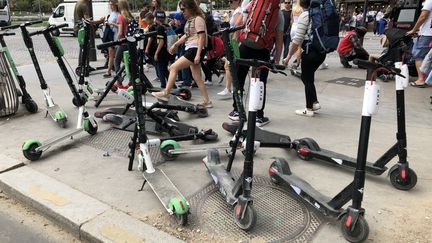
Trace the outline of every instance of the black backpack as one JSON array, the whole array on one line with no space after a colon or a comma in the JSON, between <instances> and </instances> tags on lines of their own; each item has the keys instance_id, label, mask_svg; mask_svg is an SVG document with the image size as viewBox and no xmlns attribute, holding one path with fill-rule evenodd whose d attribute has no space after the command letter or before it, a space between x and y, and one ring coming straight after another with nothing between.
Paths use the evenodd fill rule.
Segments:
<instances>
[{"instance_id":1,"label":"black backpack","mask_svg":"<svg viewBox=\"0 0 432 243\"><path fill-rule=\"evenodd\" d=\"M311 27L312 31L312 35L309 42L307 45L308 48L312 48L321 53L327 53L332 52L337 49L339 41L339 29L340 17L338 13L334 4L333 0L311 0L309 11L309 19L312 23Z\"/></svg>"}]
</instances>

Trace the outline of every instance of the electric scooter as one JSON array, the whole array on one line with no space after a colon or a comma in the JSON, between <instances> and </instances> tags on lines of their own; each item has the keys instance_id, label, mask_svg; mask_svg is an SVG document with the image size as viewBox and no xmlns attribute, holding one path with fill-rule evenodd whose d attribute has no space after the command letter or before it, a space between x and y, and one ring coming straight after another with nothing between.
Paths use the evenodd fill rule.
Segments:
<instances>
[{"instance_id":1,"label":"electric scooter","mask_svg":"<svg viewBox=\"0 0 432 243\"><path fill-rule=\"evenodd\" d=\"M178 223L182 225L187 225L189 209L189 204L177 188L162 170L154 166L149 151L149 145L147 136L145 132L145 115L142 103L142 96L143 84L139 77L137 48L137 41L149 35L154 34L154 32L143 34L137 34L132 37L128 37L120 40L99 45L98 47L108 47L125 43L127 43L130 56L130 61L131 79L134 91L133 93L134 97L137 119L137 123L135 123L135 130L133 138L129 145L131 152L129 156L129 164L133 163L135 156L136 142L139 142L139 153L138 155L139 167L143 172L144 180L141 191L147 182L148 183L162 204L168 212L171 215L175 214Z\"/></svg>"},{"instance_id":2,"label":"electric scooter","mask_svg":"<svg viewBox=\"0 0 432 243\"><path fill-rule=\"evenodd\" d=\"M290 189L325 215L336 217L341 220L341 229L345 239L351 242L361 242L367 239L369 232L369 228L367 222L364 217L365 211L362 207L366 168L366 161L367 155L371 121L372 115L377 113L380 93L379 86L375 80L376 74L380 69L375 65L371 65L364 61L355 60L356 64L369 68L373 67L373 73L369 76L372 81L366 81L363 102L359 141L353 181L335 196L331 199L318 191L305 181L291 172L288 162L282 158L275 158L268 170L272 181L276 184L283 185ZM345 209L342 207L349 202L350 200L352 204Z\"/></svg>"},{"instance_id":3,"label":"electric scooter","mask_svg":"<svg viewBox=\"0 0 432 243\"><path fill-rule=\"evenodd\" d=\"M396 143L390 148L379 158L374 163L366 162L365 168L366 172L373 175L381 175L388 169L386 166L394 157L398 156L399 161L389 169L390 181L394 187L400 190L410 190L417 184L417 175L409 166L407 159L407 145L405 119L404 89L408 84L408 69L406 65L402 66L401 63L397 63L399 68L394 68L390 66L377 62L373 62L357 60L356 64L367 69L367 79L372 81L372 74L379 73L377 72L395 75L396 79L395 83L396 87L396 104L397 124ZM356 159L329 150L321 149L317 142L310 138L304 138L293 141L293 145L297 150L298 157L304 160L308 160L316 158L329 163L346 168L352 169L356 168ZM400 73L399 67L402 68L402 76Z\"/></svg>"},{"instance_id":4,"label":"electric scooter","mask_svg":"<svg viewBox=\"0 0 432 243\"><path fill-rule=\"evenodd\" d=\"M125 50L123 59L124 63L120 68L116 75L111 81L107 83L104 91L99 93L98 97L94 97L95 102L95 107L99 107L101 103L110 91L117 92L122 92L116 89L114 85L118 80L123 80L124 76L130 77L129 64L128 65L129 59L129 53ZM144 55L145 57L144 48L144 40L141 40L138 44L138 54L139 58L138 62L139 68L140 78L144 83L144 87L150 92L157 92L162 89L154 87L152 83L148 79L144 72ZM181 88L179 89L173 89L170 93L175 96L187 101L191 99L192 95L190 90L185 88Z\"/></svg>"},{"instance_id":5,"label":"electric scooter","mask_svg":"<svg viewBox=\"0 0 432 243\"><path fill-rule=\"evenodd\" d=\"M94 136L97 132L98 128L96 121L90 116L85 107L85 98L83 93L79 93L69 72L62 57L64 53L60 42L57 38L52 36L51 32L67 26L67 24L60 24L62 25L55 26L51 25L42 30L36 31L32 33L29 33L29 36L43 34L53 54L56 58L58 64L74 97L75 102L77 102L79 109L77 127L73 130L60 137L49 140L43 143L39 142L38 140L32 139L25 142L22 147L23 153L26 158L32 161L38 160L41 156L43 152L50 148L53 145L63 140L72 138L76 135L84 131ZM87 50L84 51L82 58L84 62L87 55Z\"/></svg>"},{"instance_id":6,"label":"electric scooter","mask_svg":"<svg viewBox=\"0 0 432 243\"><path fill-rule=\"evenodd\" d=\"M38 106L36 102L35 102L27 91L26 89L26 85L25 81L23 77L18 71L13 59L11 55L4 39L4 36L10 36L15 35L15 33L11 33L3 32L4 33L0 33L0 42L3 52L4 52L9 64L18 83L21 91L21 98L22 102L30 113L36 113L38 110Z\"/></svg>"},{"instance_id":7,"label":"electric scooter","mask_svg":"<svg viewBox=\"0 0 432 243\"><path fill-rule=\"evenodd\" d=\"M59 126L63 128L66 127L67 120L67 116L65 112L58 105L54 103L53 99L50 93L50 90L44 78L33 47L33 42L31 36L26 27L35 24L43 22L40 20L38 21L27 22L17 25L13 25L0 28L3 30L20 28L22 33L22 37L31 57L34 66L39 79L41 88L43 92L46 105L47 109L46 116L50 116Z\"/></svg>"}]
</instances>

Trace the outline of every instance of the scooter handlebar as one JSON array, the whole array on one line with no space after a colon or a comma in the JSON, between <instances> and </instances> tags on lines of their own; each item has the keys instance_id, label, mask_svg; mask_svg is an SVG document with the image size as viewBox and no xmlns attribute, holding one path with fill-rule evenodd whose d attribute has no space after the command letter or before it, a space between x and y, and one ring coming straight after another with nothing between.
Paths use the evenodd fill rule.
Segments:
<instances>
[{"instance_id":1,"label":"scooter handlebar","mask_svg":"<svg viewBox=\"0 0 432 243\"><path fill-rule=\"evenodd\" d=\"M236 64L241 65L250 66L255 67L264 66L270 69L269 71L273 72L274 73L280 73L286 75L285 73L280 71L281 70L285 70L286 68L286 66L263 61L255 59L246 59L238 58L234 60Z\"/></svg>"},{"instance_id":2,"label":"scooter handlebar","mask_svg":"<svg viewBox=\"0 0 432 243\"><path fill-rule=\"evenodd\" d=\"M393 67L379 62L375 62L359 59L354 59L353 62L354 64L367 69L374 70L382 67L387 69L391 72L397 75L404 77L404 76L400 74L401 72L402 71L398 68Z\"/></svg>"},{"instance_id":3,"label":"scooter handlebar","mask_svg":"<svg viewBox=\"0 0 432 243\"><path fill-rule=\"evenodd\" d=\"M35 21L28 21L20 24L12 25L4 27L1 27L0 30L15 29L20 27L21 26L29 26L34 24L38 24L43 22L43 20L37 20Z\"/></svg>"},{"instance_id":4,"label":"scooter handlebar","mask_svg":"<svg viewBox=\"0 0 432 243\"><path fill-rule=\"evenodd\" d=\"M109 47L120 45L128 42L127 38L133 38L137 41L138 41L149 36L156 35L157 33L157 31L151 31L153 32L142 33L136 34L132 37L123 38L116 41L108 42L100 44L96 46L99 50L108 48Z\"/></svg>"},{"instance_id":5,"label":"scooter handlebar","mask_svg":"<svg viewBox=\"0 0 432 243\"><path fill-rule=\"evenodd\" d=\"M239 30L243 29L246 27L243 25L239 26L235 26L230 28L226 28L220 31L216 32L213 33L213 36L217 36L223 34L221 33L228 31L226 32L232 33Z\"/></svg>"},{"instance_id":6,"label":"scooter handlebar","mask_svg":"<svg viewBox=\"0 0 432 243\"><path fill-rule=\"evenodd\" d=\"M6 33L1 33L0 35L3 36L11 36L16 34L13 32L4 32Z\"/></svg>"},{"instance_id":7,"label":"scooter handlebar","mask_svg":"<svg viewBox=\"0 0 432 243\"><path fill-rule=\"evenodd\" d=\"M51 31L65 27L66 27L69 25L66 23L58 25L49 25L48 27L44 28L44 29L29 33L30 37L31 36L42 34L47 31Z\"/></svg>"}]
</instances>

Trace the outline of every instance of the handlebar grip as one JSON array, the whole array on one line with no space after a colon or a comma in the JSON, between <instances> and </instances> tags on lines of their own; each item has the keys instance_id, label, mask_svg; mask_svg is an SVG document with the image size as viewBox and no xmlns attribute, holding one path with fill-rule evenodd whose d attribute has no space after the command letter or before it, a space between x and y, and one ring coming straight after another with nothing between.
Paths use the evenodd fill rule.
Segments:
<instances>
[{"instance_id":1,"label":"handlebar grip","mask_svg":"<svg viewBox=\"0 0 432 243\"><path fill-rule=\"evenodd\" d=\"M126 38L122 38L122 39L115 41L103 43L96 46L96 48L100 50L105 49L109 47L120 45L127 42Z\"/></svg>"},{"instance_id":2,"label":"handlebar grip","mask_svg":"<svg viewBox=\"0 0 432 243\"><path fill-rule=\"evenodd\" d=\"M43 22L43 20L37 20L35 21L29 21L19 24L3 27L0 28L0 30L14 29L18 28L23 25L24 26L29 26L34 24L38 24Z\"/></svg>"},{"instance_id":3,"label":"handlebar grip","mask_svg":"<svg viewBox=\"0 0 432 243\"><path fill-rule=\"evenodd\" d=\"M213 33L213 36L217 36L222 34L223 32L228 31L230 33L240 30L245 28L245 26L243 25L239 26L235 26L230 28L226 28L220 31Z\"/></svg>"},{"instance_id":4,"label":"handlebar grip","mask_svg":"<svg viewBox=\"0 0 432 243\"><path fill-rule=\"evenodd\" d=\"M34 32L29 33L29 36L31 36L43 34L43 30L39 30Z\"/></svg>"},{"instance_id":5,"label":"handlebar grip","mask_svg":"<svg viewBox=\"0 0 432 243\"><path fill-rule=\"evenodd\" d=\"M57 29L64 28L62 27L66 27L69 25L66 23L58 25L55 25L57 26L52 25L48 28L50 28L50 31Z\"/></svg>"},{"instance_id":6,"label":"handlebar grip","mask_svg":"<svg viewBox=\"0 0 432 243\"><path fill-rule=\"evenodd\" d=\"M5 33L1 33L0 35L5 36L11 36L17 34L13 32L7 32Z\"/></svg>"},{"instance_id":7,"label":"handlebar grip","mask_svg":"<svg viewBox=\"0 0 432 243\"><path fill-rule=\"evenodd\" d=\"M153 36L157 35L157 31L150 31L152 32L140 33L139 33L133 36L137 39L135 40L141 40L149 36Z\"/></svg>"}]
</instances>

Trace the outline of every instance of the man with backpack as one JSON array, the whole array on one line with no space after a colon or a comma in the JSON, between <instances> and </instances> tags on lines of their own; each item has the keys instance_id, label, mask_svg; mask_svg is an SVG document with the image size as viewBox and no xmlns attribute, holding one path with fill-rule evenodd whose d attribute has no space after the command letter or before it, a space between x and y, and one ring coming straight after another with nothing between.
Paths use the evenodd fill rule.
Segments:
<instances>
[{"instance_id":1,"label":"man with backpack","mask_svg":"<svg viewBox=\"0 0 432 243\"><path fill-rule=\"evenodd\" d=\"M247 7L248 15L245 22L246 24L245 29L240 32L240 44L239 49L241 58L250 59L256 59L268 62L270 61L270 52L274 45L276 45L276 51L274 59L276 63L280 63L280 58L282 53L283 43L284 17L279 8L279 0L252 0ZM268 74L268 70L260 70L260 80L264 82L264 100L262 109L257 112L256 125L262 127L270 122L269 118L264 116L264 112L266 95L266 85ZM243 94L245 81L249 68L245 66L238 66L237 71L237 76L241 94ZM229 118L232 120L239 120L239 116L234 98L233 111L229 113ZM267 9L270 11L263 11L263 9Z\"/></svg>"},{"instance_id":2,"label":"man with backpack","mask_svg":"<svg viewBox=\"0 0 432 243\"><path fill-rule=\"evenodd\" d=\"M332 0L300 0L300 4L305 10L299 17L296 34L293 38L292 44L288 56L285 60L285 65L287 65L290 59L300 46L302 47L301 78L305 87L306 107L305 109L296 110L295 113L298 115L310 117L314 116L314 112L320 109L321 107L318 101L314 83L315 73L318 68L325 60L326 54L336 49L339 41L339 16Z\"/></svg>"}]
</instances>

